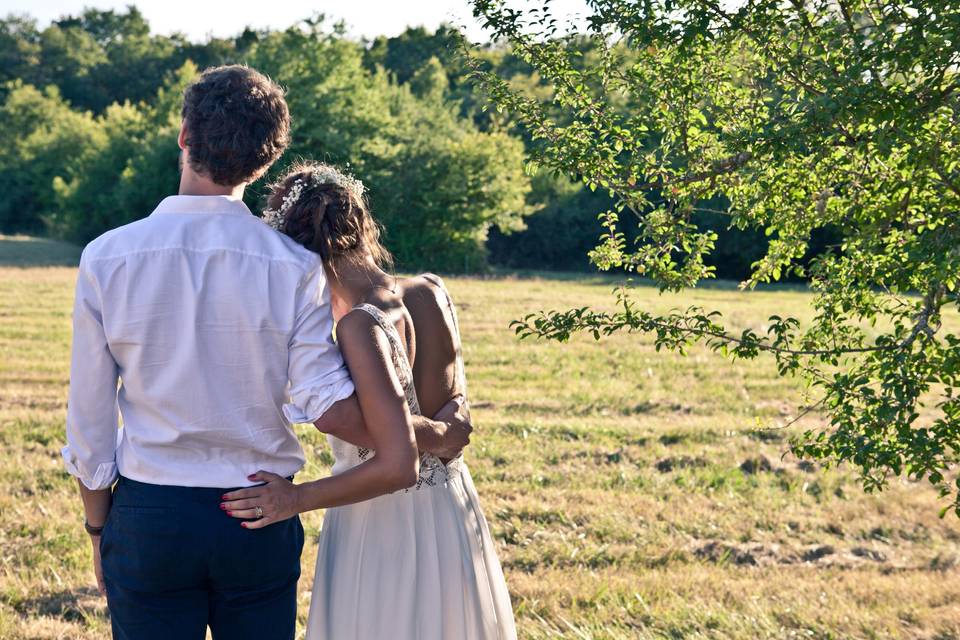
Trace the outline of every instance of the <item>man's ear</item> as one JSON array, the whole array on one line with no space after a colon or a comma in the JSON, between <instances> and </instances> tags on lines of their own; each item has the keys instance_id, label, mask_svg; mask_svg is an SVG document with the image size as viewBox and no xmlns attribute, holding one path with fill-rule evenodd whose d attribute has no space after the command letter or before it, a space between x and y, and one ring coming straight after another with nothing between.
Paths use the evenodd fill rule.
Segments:
<instances>
[{"instance_id":1,"label":"man's ear","mask_svg":"<svg viewBox=\"0 0 960 640\"><path fill-rule=\"evenodd\" d=\"M181 150L185 150L187 147L187 133L186 126L185 122L182 122L178 136L178 145Z\"/></svg>"}]
</instances>

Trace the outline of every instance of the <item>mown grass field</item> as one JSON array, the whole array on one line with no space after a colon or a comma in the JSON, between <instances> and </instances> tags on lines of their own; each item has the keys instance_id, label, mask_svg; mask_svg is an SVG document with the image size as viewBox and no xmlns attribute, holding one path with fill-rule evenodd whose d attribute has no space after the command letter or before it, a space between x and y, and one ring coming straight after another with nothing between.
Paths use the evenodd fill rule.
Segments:
<instances>
[{"instance_id":1,"label":"mown grass field","mask_svg":"<svg viewBox=\"0 0 960 640\"><path fill-rule=\"evenodd\" d=\"M460 307L477 434L467 455L504 563L522 638L919 638L943 640L960 637L960 523L953 515L939 520L937 495L925 484L895 480L883 495L864 495L849 470L823 470L785 455L789 431L756 428L785 423L802 397L799 383L778 378L769 362L732 364L699 348L686 357L656 352L644 336L621 336L598 343L581 337L566 345L516 341L507 323L532 309L611 303L609 281L545 276L537 278L447 279ZM95 593L75 483L63 470L59 458L67 393L73 267L77 255L73 247L0 237L0 264L29 266L0 266L0 461L0 638L108 638L109 626L103 601ZM721 286L663 298L650 288L636 294L658 309L694 303L720 307L738 327L760 326L771 313L804 315L809 294L791 289L747 293ZM300 609L305 616L322 513L304 517L308 533ZM311 461L303 477L325 475L330 458L319 435L304 426L301 431Z\"/></svg>"}]
</instances>

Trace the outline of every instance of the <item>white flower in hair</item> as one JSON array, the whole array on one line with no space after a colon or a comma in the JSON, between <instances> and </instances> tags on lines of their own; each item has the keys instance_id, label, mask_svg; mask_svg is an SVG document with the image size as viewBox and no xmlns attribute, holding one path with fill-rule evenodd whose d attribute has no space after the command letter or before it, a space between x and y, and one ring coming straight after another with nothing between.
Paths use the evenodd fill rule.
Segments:
<instances>
[{"instance_id":1,"label":"white flower in hair","mask_svg":"<svg viewBox=\"0 0 960 640\"><path fill-rule=\"evenodd\" d=\"M262 215L262 221L278 231L283 229L286 214L301 196L306 186L317 186L325 184L337 185L351 192L359 199L363 197L365 190L362 181L341 171L335 167L326 164L313 167L307 178L297 178L283 199L279 209L265 209Z\"/></svg>"}]
</instances>

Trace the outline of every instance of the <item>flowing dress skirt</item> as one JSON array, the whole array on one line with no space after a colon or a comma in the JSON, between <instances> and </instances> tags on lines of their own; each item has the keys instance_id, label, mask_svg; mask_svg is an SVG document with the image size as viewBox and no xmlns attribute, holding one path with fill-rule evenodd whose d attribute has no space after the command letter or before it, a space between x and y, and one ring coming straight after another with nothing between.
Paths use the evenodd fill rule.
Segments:
<instances>
[{"instance_id":1,"label":"flowing dress skirt","mask_svg":"<svg viewBox=\"0 0 960 640\"><path fill-rule=\"evenodd\" d=\"M449 475L442 483L387 495L361 503L327 510L322 527L306 639L310 640L513 640L517 636L507 587L470 473L461 459L452 463Z\"/></svg>"}]
</instances>

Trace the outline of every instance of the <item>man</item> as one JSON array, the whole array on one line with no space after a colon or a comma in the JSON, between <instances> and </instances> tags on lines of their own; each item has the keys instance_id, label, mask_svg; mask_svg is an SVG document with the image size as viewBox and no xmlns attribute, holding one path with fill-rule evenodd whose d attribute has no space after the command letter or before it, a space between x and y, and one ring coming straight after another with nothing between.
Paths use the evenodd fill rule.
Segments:
<instances>
[{"instance_id":1,"label":"man","mask_svg":"<svg viewBox=\"0 0 960 640\"><path fill-rule=\"evenodd\" d=\"M290 477L302 468L305 458L289 422L317 422L342 439L362 445L368 440L348 372L333 341L329 298L319 258L257 220L241 201L245 186L263 175L288 143L290 120L282 90L260 73L240 65L209 69L185 92L180 140L182 172L179 195L166 198L149 217L104 234L84 249L77 282L65 466L79 481L99 588L107 594L115 639L203 639L209 625L215 638L294 638L297 584L303 533L298 517L252 531L240 527L217 507L225 490L252 485L250 470L269 469ZM420 448L448 456L466 443L470 427L452 405L446 409L450 425L420 418L414 423ZM118 411L125 425L118 432Z\"/></svg>"}]
</instances>

